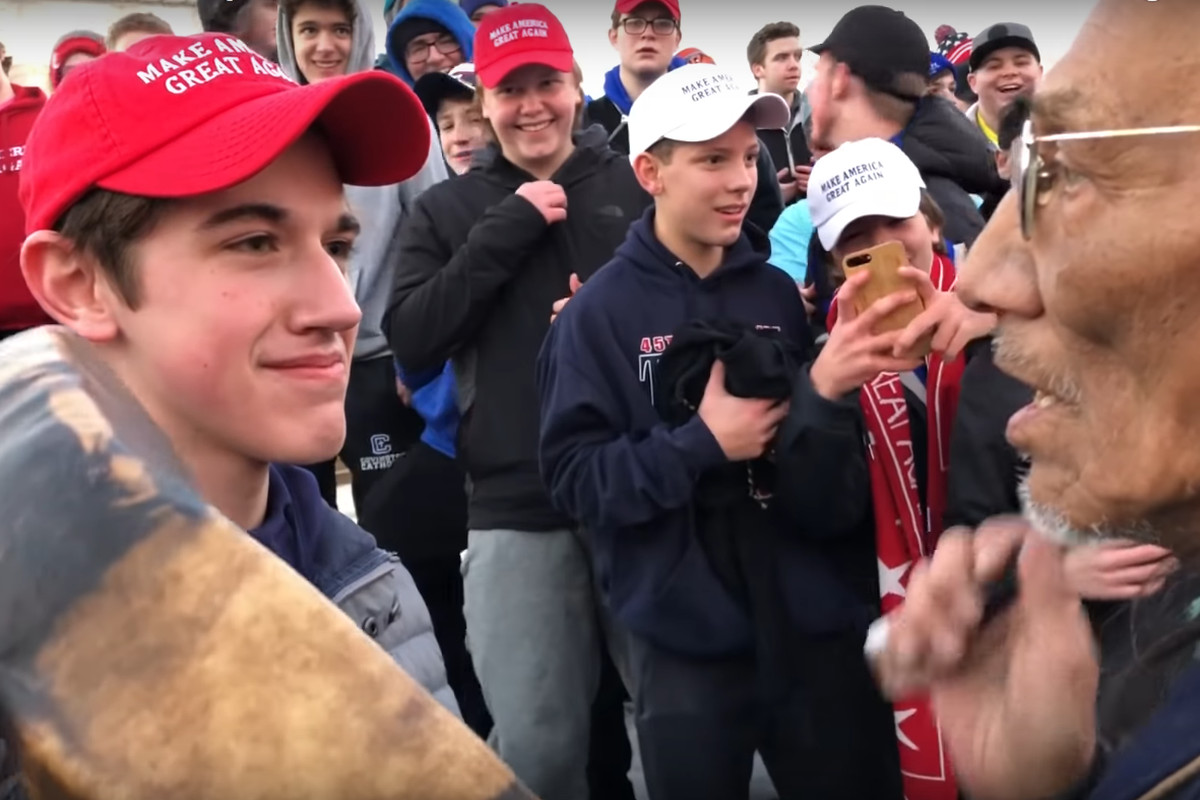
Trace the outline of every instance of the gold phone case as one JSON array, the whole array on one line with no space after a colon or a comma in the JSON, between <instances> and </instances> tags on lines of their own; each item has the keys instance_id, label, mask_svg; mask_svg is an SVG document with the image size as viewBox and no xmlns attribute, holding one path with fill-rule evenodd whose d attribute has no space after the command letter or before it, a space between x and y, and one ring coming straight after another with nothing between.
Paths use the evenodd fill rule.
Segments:
<instances>
[{"instance_id":1,"label":"gold phone case","mask_svg":"<svg viewBox=\"0 0 1200 800\"><path fill-rule=\"evenodd\" d=\"M843 269L847 279L863 271L869 272L871 277L855 298L855 309L860 315L875 302L898 291L912 290L912 284L899 275L898 270L908 262L907 255L902 244L896 241L890 241L846 256L843 260ZM924 310L923 301L919 298L897 309L882 319L875 329L876 334L903 329Z\"/></svg>"}]
</instances>

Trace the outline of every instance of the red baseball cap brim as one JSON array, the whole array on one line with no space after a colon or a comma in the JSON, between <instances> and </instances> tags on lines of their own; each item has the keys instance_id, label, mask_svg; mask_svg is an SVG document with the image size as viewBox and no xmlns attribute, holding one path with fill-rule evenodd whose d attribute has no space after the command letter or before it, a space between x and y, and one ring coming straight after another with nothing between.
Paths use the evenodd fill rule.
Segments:
<instances>
[{"instance_id":1,"label":"red baseball cap brim","mask_svg":"<svg viewBox=\"0 0 1200 800\"><path fill-rule=\"evenodd\" d=\"M476 63L478 79L485 88L494 88L508 75L515 70L532 64L543 65L560 72L572 73L575 61L573 52L560 50L527 50L515 52L511 55L500 58L482 68Z\"/></svg>"},{"instance_id":2,"label":"red baseball cap brim","mask_svg":"<svg viewBox=\"0 0 1200 800\"><path fill-rule=\"evenodd\" d=\"M679 21L681 18L681 12L678 0L618 0L615 4L615 9L617 13L624 14L630 13L639 7L646 4L655 3L664 7L670 12L675 20Z\"/></svg>"},{"instance_id":3,"label":"red baseball cap brim","mask_svg":"<svg viewBox=\"0 0 1200 800\"><path fill-rule=\"evenodd\" d=\"M187 197L223 190L247 180L268 166L312 127L323 134L342 182L365 187L401 183L418 172L429 158L430 134L424 111L415 94L393 76L377 71L368 71L265 95L221 112L125 168L96 180L96 185L107 190L151 197ZM396 141L400 131L405 141Z\"/></svg>"}]
</instances>

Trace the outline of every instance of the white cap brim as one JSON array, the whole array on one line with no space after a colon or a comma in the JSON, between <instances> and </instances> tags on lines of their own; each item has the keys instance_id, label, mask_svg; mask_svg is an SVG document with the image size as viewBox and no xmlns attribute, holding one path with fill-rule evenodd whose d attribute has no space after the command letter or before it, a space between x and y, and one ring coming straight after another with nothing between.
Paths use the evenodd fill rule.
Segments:
<instances>
[{"instance_id":1,"label":"white cap brim","mask_svg":"<svg viewBox=\"0 0 1200 800\"><path fill-rule=\"evenodd\" d=\"M720 137L749 114L749 121L758 130L785 129L791 120L791 109L781 96L769 93L754 95L732 95L726 100L710 103L702 117L682 120L676 126L661 133L654 140L631 150L631 159L663 139L690 143L705 142Z\"/></svg>"},{"instance_id":2,"label":"white cap brim","mask_svg":"<svg viewBox=\"0 0 1200 800\"><path fill-rule=\"evenodd\" d=\"M866 193L860 201L847 206L834 213L827 222L817 225L818 236L822 246L827 252L831 252L846 228L852 223L859 219L876 216L897 219L909 219L920 211L921 187L915 185L910 193L882 192Z\"/></svg>"}]
</instances>

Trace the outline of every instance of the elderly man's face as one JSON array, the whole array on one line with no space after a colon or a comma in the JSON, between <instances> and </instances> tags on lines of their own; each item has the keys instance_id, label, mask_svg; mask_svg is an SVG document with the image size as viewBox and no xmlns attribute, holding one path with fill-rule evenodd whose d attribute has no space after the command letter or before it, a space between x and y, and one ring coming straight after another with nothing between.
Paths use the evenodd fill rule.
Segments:
<instances>
[{"instance_id":1,"label":"elderly man's face","mask_svg":"<svg viewBox=\"0 0 1200 800\"><path fill-rule=\"evenodd\" d=\"M1021 235L1015 194L1010 192L973 249L957 285L967 303L996 309L1002 314L996 363L1038 391L1037 400L1009 421L1008 439L1033 459L1026 487L1038 527L1061 540L1115 535L1159 540L1182 556L1200 554L1200 228L1194 213L1200 201L1200 134L1182 133L1040 145L1050 176L1039 189L1035 228L1028 242ZM1200 3L1134 4L1119 0L1102 0L1068 55L1054 69L1036 94L1034 128L1038 134L1200 123L1200 93L1191 79L1200 63L1191 32L1200 27ZM1154 52L1154 59L1117 65L1106 55L1115 52Z\"/></svg>"}]
</instances>

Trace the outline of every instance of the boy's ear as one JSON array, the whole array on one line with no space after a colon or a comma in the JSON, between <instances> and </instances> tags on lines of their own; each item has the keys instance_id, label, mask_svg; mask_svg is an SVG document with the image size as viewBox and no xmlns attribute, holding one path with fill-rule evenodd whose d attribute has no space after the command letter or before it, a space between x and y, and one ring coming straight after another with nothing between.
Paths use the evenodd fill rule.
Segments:
<instances>
[{"instance_id":1,"label":"boy's ear","mask_svg":"<svg viewBox=\"0 0 1200 800\"><path fill-rule=\"evenodd\" d=\"M652 196L656 197L662 194L663 188L661 173L662 163L659 159L647 152L637 154L633 162L633 167L636 178L643 189Z\"/></svg>"},{"instance_id":2,"label":"boy's ear","mask_svg":"<svg viewBox=\"0 0 1200 800\"><path fill-rule=\"evenodd\" d=\"M973 71L969 71L967 77L968 85L973 93L978 94L976 87L977 79L977 74Z\"/></svg>"},{"instance_id":3,"label":"boy's ear","mask_svg":"<svg viewBox=\"0 0 1200 800\"><path fill-rule=\"evenodd\" d=\"M32 234L25 241L20 255L22 273L33 296L50 317L84 338L93 341L109 341L115 338L119 330L113 313L114 303L120 302L103 276L94 258L80 250L69 240L54 231L42 230Z\"/></svg>"}]
</instances>

